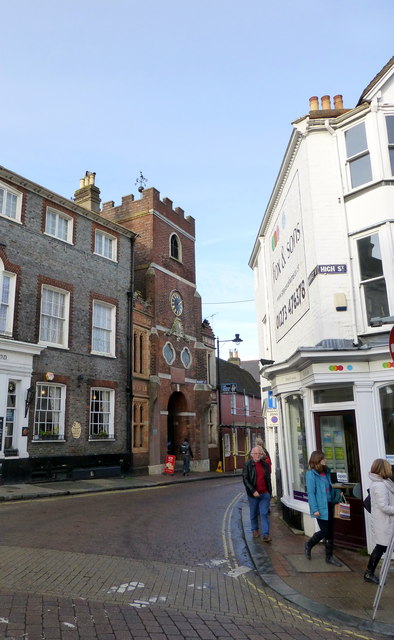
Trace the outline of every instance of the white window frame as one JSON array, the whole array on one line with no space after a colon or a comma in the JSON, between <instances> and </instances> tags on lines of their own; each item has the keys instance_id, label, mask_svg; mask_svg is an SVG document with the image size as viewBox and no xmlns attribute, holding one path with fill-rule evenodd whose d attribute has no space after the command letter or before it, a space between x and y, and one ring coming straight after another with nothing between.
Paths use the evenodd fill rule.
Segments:
<instances>
[{"instance_id":1,"label":"white window frame","mask_svg":"<svg viewBox=\"0 0 394 640\"><path fill-rule=\"evenodd\" d=\"M8 272L4 269L4 264L0 258L0 315L3 311L5 320L4 327L0 324L0 335L12 336L15 302L16 278L16 274ZM6 277L9 282L7 290L5 286L5 281Z\"/></svg>"},{"instance_id":2,"label":"white window frame","mask_svg":"<svg viewBox=\"0 0 394 640\"><path fill-rule=\"evenodd\" d=\"M365 296L365 285L379 279L383 279L385 283L389 310L393 308L394 301L390 297L390 293L391 289L394 285L394 281L389 268L390 262L389 258L385 254L385 242L387 242L387 237L385 237L386 227L380 227L371 229L366 232L353 236L352 240L354 244L355 270L354 276L357 282L360 293L358 302L362 320L362 325L361 330L373 332L388 330L384 326L380 329L369 325ZM383 275L375 278L362 280L359 260L358 241L377 234L379 238L379 245L383 269Z\"/></svg>"},{"instance_id":3,"label":"white window frame","mask_svg":"<svg viewBox=\"0 0 394 640\"><path fill-rule=\"evenodd\" d=\"M249 396L245 393L244 396L244 400L245 414L246 416L250 416L250 400Z\"/></svg>"},{"instance_id":4,"label":"white window frame","mask_svg":"<svg viewBox=\"0 0 394 640\"><path fill-rule=\"evenodd\" d=\"M46 382L38 382L36 386L33 433L33 442L54 441L64 441L65 412L66 400L66 386L61 384ZM58 408L53 409L41 408L41 402L45 394L50 399L51 389L58 390L59 394L53 399L59 401ZM57 413L58 420L55 425L52 421L47 422L47 415L43 416L45 420L38 420L38 415L39 411L43 414L47 414ZM52 427L46 428L52 424ZM48 435L44 435L45 431ZM40 429L40 424L43 428Z\"/></svg>"},{"instance_id":5,"label":"white window frame","mask_svg":"<svg viewBox=\"0 0 394 640\"><path fill-rule=\"evenodd\" d=\"M347 172L349 189L351 190L358 189L362 187L367 184L370 184L373 180L373 174L372 167L371 156L368 144L368 140L366 123L365 120L353 124L344 131L344 145L345 151ZM366 148L359 151L352 155L348 155L348 149L346 139L346 134L358 127L360 127L363 126L366 140ZM353 186L352 182L352 164L356 162L362 158L365 158L368 157L369 161L371 177L368 181L357 184Z\"/></svg>"},{"instance_id":6,"label":"white window frame","mask_svg":"<svg viewBox=\"0 0 394 640\"><path fill-rule=\"evenodd\" d=\"M39 342L49 346L53 346L66 349L68 348L69 330L70 292L50 285L42 285L41 290L40 317L40 333ZM44 292L52 292L64 296L63 315L52 315L49 313L44 313L43 309L44 301ZM62 329L62 336L59 335L59 330L56 335L61 338L59 341L53 341L46 339L43 335L44 328L43 327L43 318L44 314L47 318L51 318L58 322Z\"/></svg>"},{"instance_id":7,"label":"white window frame","mask_svg":"<svg viewBox=\"0 0 394 640\"><path fill-rule=\"evenodd\" d=\"M92 346L91 353L115 358L116 321L116 306L97 300L93 300L92 317ZM98 318L98 312L99 308L106 310L106 318ZM104 349L100 348L102 346L101 345L108 347Z\"/></svg>"},{"instance_id":8,"label":"white window frame","mask_svg":"<svg viewBox=\"0 0 394 640\"><path fill-rule=\"evenodd\" d=\"M0 205L0 216L19 223L21 222L22 198L22 194L13 188L6 184L0 182L0 189L4 191L4 196ZM7 214L7 203L8 197L16 198L15 207L15 215L11 215Z\"/></svg>"},{"instance_id":9,"label":"white window frame","mask_svg":"<svg viewBox=\"0 0 394 640\"><path fill-rule=\"evenodd\" d=\"M103 387L92 387L90 390L89 417L89 440L97 440L104 441L114 439L114 419L115 397L115 393L114 389ZM108 420L100 425L96 422L93 422L92 417L93 414L106 416ZM92 402L103 402L103 411L93 411ZM103 394L100 400L97 398L97 394ZM99 429L99 425L106 428Z\"/></svg>"},{"instance_id":10,"label":"white window frame","mask_svg":"<svg viewBox=\"0 0 394 640\"><path fill-rule=\"evenodd\" d=\"M388 154L389 158L388 159L388 164L390 172L389 174L390 176L394 176L394 156L392 159L390 153L390 152L394 155L394 140L390 141L389 137L388 124L388 118L390 118L394 121L394 113L388 113L386 114L385 115L385 126L387 138Z\"/></svg>"},{"instance_id":11,"label":"white window frame","mask_svg":"<svg viewBox=\"0 0 394 640\"><path fill-rule=\"evenodd\" d=\"M45 235L52 237L72 245L73 231L73 225L74 221L72 217L67 215L64 213L51 207L46 207L45 224ZM53 232L48 228L49 216L53 216L55 220L55 228ZM59 229L60 221L65 222L66 224L66 233L64 238L62 234Z\"/></svg>"},{"instance_id":12,"label":"white window frame","mask_svg":"<svg viewBox=\"0 0 394 640\"><path fill-rule=\"evenodd\" d=\"M99 229L95 229L95 246L94 251L95 255L98 255L107 259L115 262L117 259L117 238L114 236ZM110 251L107 251L108 247L108 243L109 245Z\"/></svg>"}]
</instances>

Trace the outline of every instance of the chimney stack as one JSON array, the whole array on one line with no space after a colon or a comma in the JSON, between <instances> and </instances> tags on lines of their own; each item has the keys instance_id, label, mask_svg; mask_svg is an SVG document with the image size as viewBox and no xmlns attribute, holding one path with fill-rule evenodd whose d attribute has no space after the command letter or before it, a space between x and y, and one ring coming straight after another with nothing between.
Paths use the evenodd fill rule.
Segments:
<instances>
[{"instance_id":1,"label":"chimney stack","mask_svg":"<svg viewBox=\"0 0 394 640\"><path fill-rule=\"evenodd\" d=\"M334 109L338 109L342 110L343 108L343 96L339 94L335 96L334 95L333 101L334 99Z\"/></svg>"},{"instance_id":2,"label":"chimney stack","mask_svg":"<svg viewBox=\"0 0 394 640\"><path fill-rule=\"evenodd\" d=\"M322 110L330 110L331 108L331 102L329 94L321 97L321 104Z\"/></svg>"},{"instance_id":3,"label":"chimney stack","mask_svg":"<svg viewBox=\"0 0 394 640\"><path fill-rule=\"evenodd\" d=\"M95 185L95 172L86 171L84 177L80 179L80 188L74 193L74 200L76 204L88 210L96 213L100 213L100 190Z\"/></svg>"}]
</instances>

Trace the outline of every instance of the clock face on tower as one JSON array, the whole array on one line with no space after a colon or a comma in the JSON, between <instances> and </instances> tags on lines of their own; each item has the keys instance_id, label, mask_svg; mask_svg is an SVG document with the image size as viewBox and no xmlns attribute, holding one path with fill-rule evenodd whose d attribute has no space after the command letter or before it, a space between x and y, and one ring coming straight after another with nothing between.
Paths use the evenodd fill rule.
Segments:
<instances>
[{"instance_id":1,"label":"clock face on tower","mask_svg":"<svg viewBox=\"0 0 394 640\"><path fill-rule=\"evenodd\" d=\"M170 296L170 300L171 308L174 313L176 316L180 316L182 314L183 310L183 301L181 296L177 291L173 291Z\"/></svg>"}]
</instances>

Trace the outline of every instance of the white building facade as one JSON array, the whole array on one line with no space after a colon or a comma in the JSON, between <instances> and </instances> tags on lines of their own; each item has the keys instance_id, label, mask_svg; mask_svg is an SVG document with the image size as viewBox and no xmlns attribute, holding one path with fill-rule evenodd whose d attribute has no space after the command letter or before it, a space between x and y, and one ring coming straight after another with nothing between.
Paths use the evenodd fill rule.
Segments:
<instances>
[{"instance_id":1,"label":"white building facade","mask_svg":"<svg viewBox=\"0 0 394 640\"><path fill-rule=\"evenodd\" d=\"M278 447L281 485L278 489L286 519L312 534L315 524L309 516L305 480L310 453L316 449L324 449L329 465L348 494L352 513L351 523L338 521L336 535L339 544L356 548L373 545L358 488L364 497L369 484L368 473L372 461L379 456L394 463L394 364L390 356L388 334L392 325L387 323L377 328L373 319L394 316L394 61L393 57L366 88L355 108L343 109L342 96L335 96L333 106L329 96L310 98L310 112L293 123L293 131L251 255L250 264L255 276L260 355L263 365L263 386L271 390L277 402L277 421L267 420L267 448Z\"/></svg>"}]
</instances>

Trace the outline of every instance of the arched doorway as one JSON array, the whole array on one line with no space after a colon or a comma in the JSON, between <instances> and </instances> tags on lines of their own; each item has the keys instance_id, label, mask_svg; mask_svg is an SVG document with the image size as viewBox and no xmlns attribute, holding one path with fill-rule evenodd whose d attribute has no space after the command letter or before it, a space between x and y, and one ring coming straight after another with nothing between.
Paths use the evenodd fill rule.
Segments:
<instances>
[{"instance_id":1,"label":"arched doorway","mask_svg":"<svg viewBox=\"0 0 394 640\"><path fill-rule=\"evenodd\" d=\"M167 427L167 446L168 452L175 455L179 454L179 446L185 436L190 436L190 430L189 417L184 415L187 411L187 402L183 393L179 392L174 392L169 398L167 410L168 410Z\"/></svg>"}]
</instances>

